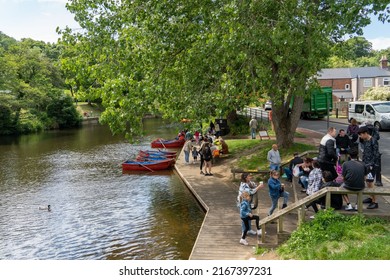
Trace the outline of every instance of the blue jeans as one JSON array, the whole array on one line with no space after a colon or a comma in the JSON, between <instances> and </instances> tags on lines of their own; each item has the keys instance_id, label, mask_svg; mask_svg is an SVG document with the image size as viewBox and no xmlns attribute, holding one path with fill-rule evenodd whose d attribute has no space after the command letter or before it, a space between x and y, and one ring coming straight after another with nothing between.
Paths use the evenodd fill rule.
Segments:
<instances>
[{"instance_id":1,"label":"blue jeans","mask_svg":"<svg viewBox=\"0 0 390 280\"><path fill-rule=\"evenodd\" d=\"M252 139L256 139L256 128L251 128L251 133Z\"/></svg>"},{"instance_id":2,"label":"blue jeans","mask_svg":"<svg viewBox=\"0 0 390 280\"><path fill-rule=\"evenodd\" d=\"M279 171L280 165L278 164L270 164L270 170L274 170Z\"/></svg>"},{"instance_id":3,"label":"blue jeans","mask_svg":"<svg viewBox=\"0 0 390 280\"><path fill-rule=\"evenodd\" d=\"M185 162L188 163L189 163L189 158L190 152L188 151L184 151L185 157Z\"/></svg>"},{"instance_id":4,"label":"blue jeans","mask_svg":"<svg viewBox=\"0 0 390 280\"><path fill-rule=\"evenodd\" d=\"M283 192L278 195L280 196L275 197L271 197L271 200L272 204L268 214L271 215L273 215L272 214L276 208L278 203L279 198L282 197L283 197L283 204L287 204L289 196L289 193L285 191L283 191Z\"/></svg>"},{"instance_id":5,"label":"blue jeans","mask_svg":"<svg viewBox=\"0 0 390 280\"><path fill-rule=\"evenodd\" d=\"M286 174L288 180L291 181L292 179L292 171L287 167L286 167L283 169L285 174Z\"/></svg>"},{"instance_id":6,"label":"blue jeans","mask_svg":"<svg viewBox=\"0 0 390 280\"><path fill-rule=\"evenodd\" d=\"M308 187L308 177L306 176L300 176L299 179L300 183L301 183L303 188L306 190Z\"/></svg>"}]
</instances>

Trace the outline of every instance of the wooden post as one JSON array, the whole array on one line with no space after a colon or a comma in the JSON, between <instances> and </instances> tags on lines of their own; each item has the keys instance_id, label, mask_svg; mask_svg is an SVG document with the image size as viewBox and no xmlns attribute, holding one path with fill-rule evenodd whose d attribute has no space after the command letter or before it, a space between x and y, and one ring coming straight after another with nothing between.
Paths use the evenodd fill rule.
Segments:
<instances>
[{"instance_id":1,"label":"wooden post","mask_svg":"<svg viewBox=\"0 0 390 280\"><path fill-rule=\"evenodd\" d=\"M265 243L266 227L264 223L261 227L262 231L261 240L262 243Z\"/></svg>"},{"instance_id":2,"label":"wooden post","mask_svg":"<svg viewBox=\"0 0 390 280\"><path fill-rule=\"evenodd\" d=\"M298 225L301 225L305 220L305 213L306 215L305 207L302 207L298 209Z\"/></svg>"},{"instance_id":3,"label":"wooden post","mask_svg":"<svg viewBox=\"0 0 390 280\"><path fill-rule=\"evenodd\" d=\"M357 201L358 209L358 213L362 213L363 211L363 192L361 191L359 191L357 195Z\"/></svg>"},{"instance_id":4,"label":"wooden post","mask_svg":"<svg viewBox=\"0 0 390 280\"><path fill-rule=\"evenodd\" d=\"M277 221L277 233L283 232L284 228L283 227L283 216L280 216ZM280 198L278 201L278 211L280 208Z\"/></svg>"},{"instance_id":5,"label":"wooden post","mask_svg":"<svg viewBox=\"0 0 390 280\"><path fill-rule=\"evenodd\" d=\"M326 194L326 206L325 204L326 209L329 209L331 206L331 192L328 191Z\"/></svg>"}]
</instances>

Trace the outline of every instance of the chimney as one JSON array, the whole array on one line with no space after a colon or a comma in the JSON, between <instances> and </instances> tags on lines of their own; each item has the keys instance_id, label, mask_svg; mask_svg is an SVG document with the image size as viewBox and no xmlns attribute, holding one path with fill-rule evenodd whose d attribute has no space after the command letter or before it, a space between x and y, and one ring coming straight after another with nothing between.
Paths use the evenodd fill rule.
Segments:
<instances>
[{"instance_id":1,"label":"chimney","mask_svg":"<svg viewBox=\"0 0 390 280\"><path fill-rule=\"evenodd\" d=\"M383 69L388 69L388 61L386 55L383 55L380 61L380 68Z\"/></svg>"}]
</instances>

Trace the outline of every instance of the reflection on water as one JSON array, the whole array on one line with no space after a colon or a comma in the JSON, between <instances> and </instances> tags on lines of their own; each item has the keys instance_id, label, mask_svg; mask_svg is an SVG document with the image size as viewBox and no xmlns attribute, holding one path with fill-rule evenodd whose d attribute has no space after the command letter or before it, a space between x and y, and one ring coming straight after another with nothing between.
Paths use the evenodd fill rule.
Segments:
<instances>
[{"instance_id":1,"label":"reflection on water","mask_svg":"<svg viewBox=\"0 0 390 280\"><path fill-rule=\"evenodd\" d=\"M121 162L135 156L140 149L149 149L150 140L159 137L172 138L177 132L177 128L164 126L160 120L152 119L144 123L150 135L140 140L140 144L130 145L120 137L113 137L107 128L99 125L92 125L76 130L50 132L14 138L0 138L0 259L188 259L203 218L203 212L183 183L172 171L149 173L122 173ZM39 210L39 206L49 205L53 208L51 212Z\"/></svg>"}]
</instances>

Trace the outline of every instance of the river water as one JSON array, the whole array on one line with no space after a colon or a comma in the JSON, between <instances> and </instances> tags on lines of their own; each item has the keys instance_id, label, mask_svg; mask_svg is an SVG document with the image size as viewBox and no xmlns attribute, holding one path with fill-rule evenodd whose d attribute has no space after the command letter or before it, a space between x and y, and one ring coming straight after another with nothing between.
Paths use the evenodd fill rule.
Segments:
<instances>
[{"instance_id":1,"label":"river water","mask_svg":"<svg viewBox=\"0 0 390 280\"><path fill-rule=\"evenodd\" d=\"M107 127L96 124L86 125L80 129L45 132L38 134L15 137L0 137L0 259L23 260L44 259L61 260L140 259L145 260L188 259L204 216L204 212L180 179L173 171L149 172L122 174L121 161L135 157L140 149L150 149L150 141L157 137L170 138L177 134L179 128L164 124L160 119L147 119L144 124L148 135L140 140L139 144L131 145L121 137L113 137ZM38 210L50 204L53 211Z\"/></svg>"}]
</instances>

